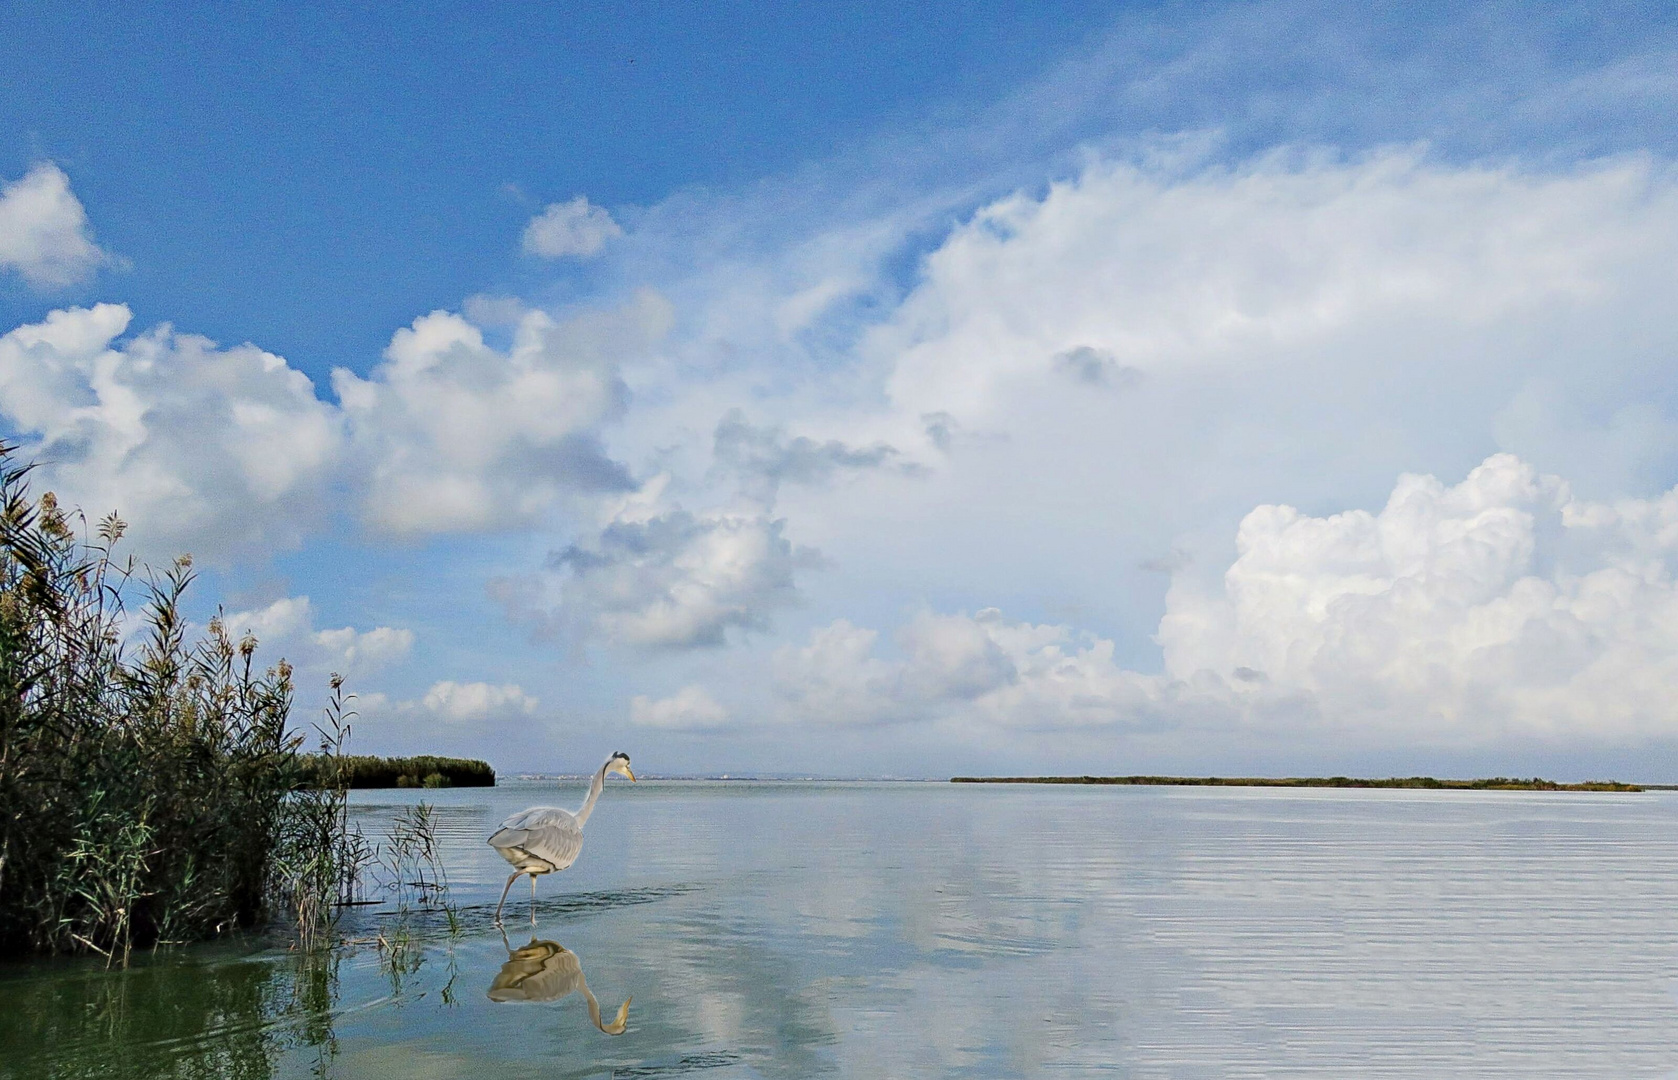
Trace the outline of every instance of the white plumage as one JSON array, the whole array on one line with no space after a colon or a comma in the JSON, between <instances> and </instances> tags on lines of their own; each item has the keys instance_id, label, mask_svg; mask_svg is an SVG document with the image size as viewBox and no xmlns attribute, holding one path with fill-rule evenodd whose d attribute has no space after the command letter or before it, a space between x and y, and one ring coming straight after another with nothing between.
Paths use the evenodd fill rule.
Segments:
<instances>
[{"instance_id":1,"label":"white plumage","mask_svg":"<svg viewBox=\"0 0 1678 1080\"><path fill-rule=\"evenodd\" d=\"M496 919L499 924L506 897L513 883L522 873L530 876L532 896L531 918L534 923L535 876L566 869L575 862L581 851L584 827L602 790L608 772L617 772L634 781L627 754L620 752L609 758L592 780L587 798L575 813L556 807L531 807L506 819L488 841L515 869L509 878L497 908Z\"/></svg>"},{"instance_id":2,"label":"white plumage","mask_svg":"<svg viewBox=\"0 0 1678 1080\"><path fill-rule=\"evenodd\" d=\"M499 851L520 871L534 874L547 873L567 868L575 861L581 850L583 835L575 815L569 811L553 807L532 807L508 818L488 842Z\"/></svg>"}]
</instances>

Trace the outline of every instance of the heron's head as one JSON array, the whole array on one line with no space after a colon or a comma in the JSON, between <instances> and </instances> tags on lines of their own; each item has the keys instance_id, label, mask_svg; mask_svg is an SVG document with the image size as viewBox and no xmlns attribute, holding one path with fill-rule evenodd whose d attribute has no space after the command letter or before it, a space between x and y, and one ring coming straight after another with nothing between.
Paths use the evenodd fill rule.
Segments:
<instances>
[{"instance_id":1,"label":"heron's head","mask_svg":"<svg viewBox=\"0 0 1678 1080\"><path fill-rule=\"evenodd\" d=\"M637 779L631 770L629 756L622 752L616 752L609 760L606 766L606 772L614 772L624 776L633 782Z\"/></svg>"}]
</instances>

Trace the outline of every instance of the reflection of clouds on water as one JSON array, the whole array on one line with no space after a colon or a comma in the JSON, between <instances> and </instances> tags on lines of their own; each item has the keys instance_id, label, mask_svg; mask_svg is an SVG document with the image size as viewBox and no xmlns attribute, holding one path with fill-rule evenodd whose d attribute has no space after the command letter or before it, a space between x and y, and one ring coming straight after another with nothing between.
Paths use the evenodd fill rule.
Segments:
<instances>
[{"instance_id":1,"label":"reflection of clouds on water","mask_svg":"<svg viewBox=\"0 0 1678 1080\"><path fill-rule=\"evenodd\" d=\"M1119 891L1123 842L1092 844L1089 828L1061 831L1052 819L1019 810L1048 811L1054 800L983 797L908 787L866 793L796 828L805 835L787 846L812 853L803 871L781 876L763 908L795 908L805 940L788 948L822 953L822 966L833 974L819 986L822 1017L842 1049L843 1075L923 1075L962 1069L980 1075L1031 1075L1052 1067L1092 1067L1115 1050L1114 993L1125 949L1123 924L1105 927L1102 939L1087 936L1088 904ZM1072 1050L1064 1045L1075 1030L1082 1044Z\"/></svg>"},{"instance_id":2,"label":"reflection of clouds on water","mask_svg":"<svg viewBox=\"0 0 1678 1080\"><path fill-rule=\"evenodd\" d=\"M1038 827L1014 813L1016 799L975 800L969 793L915 785L892 788L794 788L697 794L707 814L694 815L695 802L647 805L628 844L638 865L658 873L713 866L725 879L645 914L649 935L635 942L637 959L656 972L662 1018L703 1046L733 1048L760 1076L911 1075L967 1066L987 1076L1004 1057L1015 1064L1067 1060L1053 1049L1071 1027L1112 1032L1112 1018L1102 1003L1080 1000L1083 977L1111 986L1114 970L1066 956L1060 947L1079 936L1079 904L1113 890L1116 863L1091 849L1084 829L1059 840L1049 828L1028 845L1014 842ZM1046 970L1041 958L1061 951Z\"/></svg>"},{"instance_id":3,"label":"reflection of clouds on water","mask_svg":"<svg viewBox=\"0 0 1678 1080\"><path fill-rule=\"evenodd\" d=\"M710 813L695 821L691 803L640 820L631 845L637 864L675 871L696 865L738 870L716 885L675 898L642 916L650 932L635 941L636 959L657 973L663 1019L702 1046L732 1048L762 1076L906 1075L990 1064L1005 1045L1012 1062L1056 1061L1054 1046L1073 1027L1111 1030L1111 1017L1079 999L1082 978L1111 985L1114 972L1061 955L1042 972L1042 958L1078 935L1078 904L1112 890L1116 864L1089 849L1087 832L1017 847L1010 839L1035 829L1001 806L920 786L898 790L796 790L702 796ZM1060 890L1055 903L1040 902L1050 890Z\"/></svg>"},{"instance_id":4,"label":"reflection of clouds on water","mask_svg":"<svg viewBox=\"0 0 1678 1080\"><path fill-rule=\"evenodd\" d=\"M1574 798L1523 794L966 788L948 785L669 785L625 796L566 889L537 905L548 940L513 949L489 923L501 881L475 878L460 889L458 919L413 914L414 964L394 992L371 946L341 950L322 968L274 952L210 966L151 959L83 1001L74 980L37 989L0 979L0 1080L42 1063L38 1050L17 1073L20 1045L53 1043L61 1076L95 1075L116 1041L144 1075L303 1075L324 1059L333 1077L494 1075L505 1080L698 1075L707 1079L907 1076L1261 1075L1281 1072L1352 1076L1368 1072L1368 1046L1390 1047L1395 1076L1653 1076L1678 1048L1669 899L1678 886L1678 848L1667 843L1678 800L1664 795ZM584 968L610 1008L633 991L634 1021L609 1040L578 1016ZM424 793L495 820L532 801L529 787ZM483 849L481 831L463 831L443 852L451 870ZM450 998L446 986L457 965L480 989ZM1622 1005L1613 1024L1601 1019L1606 994Z\"/></svg>"},{"instance_id":5,"label":"reflection of clouds on water","mask_svg":"<svg viewBox=\"0 0 1678 1080\"><path fill-rule=\"evenodd\" d=\"M626 998L612 1023L603 1023L597 999L588 987L578 956L557 943L533 938L527 945L516 948L507 945L508 958L495 977L488 992L489 999L498 1003L517 1002L548 1002L558 1000L576 992L584 996L592 1023L608 1035L619 1035L625 1032L630 1001Z\"/></svg>"},{"instance_id":6,"label":"reflection of clouds on water","mask_svg":"<svg viewBox=\"0 0 1678 1080\"><path fill-rule=\"evenodd\" d=\"M649 922L648 932L629 941L636 967L645 967L654 985L661 1035L669 1047L704 1048L658 1066L673 1069L718 1068L737 1062L750 1066L745 1075L785 1080L833 1074L834 1064L825 1051L837 1043L822 986L814 985L792 944L755 919L742 919L733 904L719 905L715 896L697 892L673 900Z\"/></svg>"},{"instance_id":7,"label":"reflection of clouds on water","mask_svg":"<svg viewBox=\"0 0 1678 1080\"><path fill-rule=\"evenodd\" d=\"M636 993L637 1021L623 1039L603 1040L582 1023L563 1025L571 1077L606 1068L623 1077L700 1070L708 1077L1103 1075L1115 1067L1213 1076L1282 1066L1357 1074L1360 1049L1385 1033L1406 1048L1414 1075L1484 1075L1484 1050L1439 1038L1455 1018L1478 1017L1522 1038L1498 1044L1542 1074L1544 1054L1579 1065L1604 1047L1579 1019L1600 990L1558 980L1558 956L1585 971L1591 949L1617 966L1653 970L1672 956L1654 900L1678 873L1678 856L1638 841L1668 827L1671 805L1553 798L1230 791L972 790L933 785L672 787L636 793L609 824L620 859L593 863L591 889L544 902L543 920L563 920L566 940L585 955L612 956L612 981ZM537 1047L505 1048L515 1013L478 1000L509 1018L482 1029L481 1045L522 1060ZM1644 1065L1671 1041L1641 1028L1643 1039L1621 1041L1616 1062ZM1521 985L1492 986L1510 963L1530 973ZM1637 887L1607 896L1596 888L1608 880ZM1573 1041L1544 1036L1539 1017Z\"/></svg>"}]
</instances>

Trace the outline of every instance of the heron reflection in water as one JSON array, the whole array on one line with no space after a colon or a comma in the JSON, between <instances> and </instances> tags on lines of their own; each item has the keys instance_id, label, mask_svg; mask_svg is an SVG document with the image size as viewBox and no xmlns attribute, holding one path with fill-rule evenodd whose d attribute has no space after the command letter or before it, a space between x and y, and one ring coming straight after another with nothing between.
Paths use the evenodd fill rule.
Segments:
<instances>
[{"instance_id":1,"label":"heron reflection in water","mask_svg":"<svg viewBox=\"0 0 1678 1080\"><path fill-rule=\"evenodd\" d=\"M609 1035L619 1035L625 1031L631 998L624 1000L612 1022L603 1023L598 1001L588 987L577 955L552 941L532 939L531 943L514 949L502 933L509 957L496 976L488 992L489 999L498 1003L554 1001L580 991L586 1001L591 1020L598 1029Z\"/></svg>"}]
</instances>

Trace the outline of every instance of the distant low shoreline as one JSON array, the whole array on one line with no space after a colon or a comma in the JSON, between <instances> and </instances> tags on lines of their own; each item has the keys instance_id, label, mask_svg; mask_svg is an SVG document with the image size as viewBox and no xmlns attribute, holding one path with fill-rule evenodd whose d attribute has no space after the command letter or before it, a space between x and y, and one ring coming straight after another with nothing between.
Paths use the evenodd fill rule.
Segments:
<instances>
[{"instance_id":1,"label":"distant low shoreline","mask_svg":"<svg viewBox=\"0 0 1678 1080\"><path fill-rule=\"evenodd\" d=\"M1265 778L1247 777L1182 777L1136 775L1125 776L952 777L950 783L1170 786L1399 789L1440 790L1623 792L1669 789L1666 785L1642 785L1611 781L1589 781L1577 783L1563 783L1537 778L1526 779L1501 777L1466 780L1438 779L1430 777L1389 778L1313 777Z\"/></svg>"},{"instance_id":2,"label":"distant low shoreline","mask_svg":"<svg viewBox=\"0 0 1678 1080\"><path fill-rule=\"evenodd\" d=\"M495 785L496 776L492 767L484 761L423 755L410 757L382 757L367 755L343 755L329 759L313 753L302 758L306 786L331 786L331 782L341 778L348 788L359 789L474 787L490 787Z\"/></svg>"}]
</instances>

